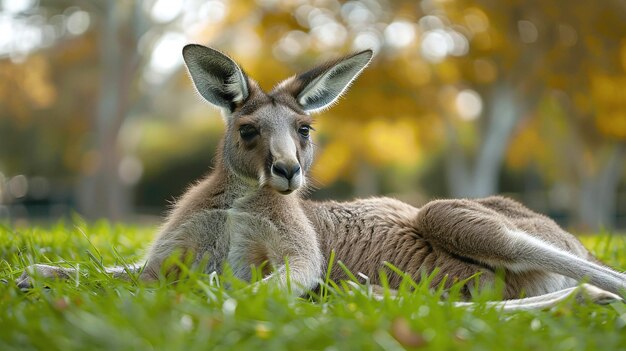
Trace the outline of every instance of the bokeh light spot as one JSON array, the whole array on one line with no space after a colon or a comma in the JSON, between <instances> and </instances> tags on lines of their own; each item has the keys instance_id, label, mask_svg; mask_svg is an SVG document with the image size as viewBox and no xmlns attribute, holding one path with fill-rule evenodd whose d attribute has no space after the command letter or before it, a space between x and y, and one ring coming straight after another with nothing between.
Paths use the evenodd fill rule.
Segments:
<instances>
[{"instance_id":1,"label":"bokeh light spot","mask_svg":"<svg viewBox=\"0 0 626 351\"><path fill-rule=\"evenodd\" d=\"M459 117L465 120L473 120L479 117L482 111L483 105L482 100L479 94L473 90L469 89L465 89L458 93L456 97L455 102L456 107Z\"/></svg>"},{"instance_id":2,"label":"bokeh light spot","mask_svg":"<svg viewBox=\"0 0 626 351\"><path fill-rule=\"evenodd\" d=\"M74 35L78 35L82 34L87 31L90 25L90 15L85 11L79 10L71 13L67 18L66 25L68 32Z\"/></svg>"},{"instance_id":3,"label":"bokeh light spot","mask_svg":"<svg viewBox=\"0 0 626 351\"><path fill-rule=\"evenodd\" d=\"M405 21L394 21L385 28L384 34L386 43L394 47L404 47L410 45L414 41L415 37L415 27L412 23Z\"/></svg>"},{"instance_id":4,"label":"bokeh light spot","mask_svg":"<svg viewBox=\"0 0 626 351\"><path fill-rule=\"evenodd\" d=\"M536 42L538 38L538 31L536 26L532 22L525 20L519 20L518 23L518 29L520 37L520 40L524 43L528 44Z\"/></svg>"}]
</instances>

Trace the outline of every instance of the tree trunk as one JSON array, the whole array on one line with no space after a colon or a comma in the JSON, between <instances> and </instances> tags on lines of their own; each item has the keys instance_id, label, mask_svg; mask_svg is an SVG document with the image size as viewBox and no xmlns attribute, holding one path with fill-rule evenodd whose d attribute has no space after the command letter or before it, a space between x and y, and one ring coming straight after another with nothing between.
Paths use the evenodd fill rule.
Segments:
<instances>
[{"instance_id":1,"label":"tree trunk","mask_svg":"<svg viewBox=\"0 0 626 351\"><path fill-rule=\"evenodd\" d=\"M482 197L495 194L498 190L500 172L506 150L511 138L512 133L519 120L523 117L517 103L515 97L515 93L511 87L505 85L496 88L492 98L491 105L488 110L490 122L486 130L479 152L476 162L472 181L473 185L469 195L472 197Z\"/></svg>"},{"instance_id":2,"label":"tree trunk","mask_svg":"<svg viewBox=\"0 0 626 351\"><path fill-rule=\"evenodd\" d=\"M122 46L119 39L120 18L117 7L118 3L114 1L103 2L104 12L100 41L100 64L102 68L100 82L100 89L94 129L95 144L93 151L95 167L84 177L79 188L78 203L80 212L88 218L97 218L102 217L114 220L122 219L130 208L130 202L129 189L121 182L118 171L120 159L120 154L117 141L120 129L128 108L128 87L130 79L127 60L129 53L124 51L129 48ZM133 46L131 53L136 50Z\"/></svg>"},{"instance_id":3,"label":"tree trunk","mask_svg":"<svg viewBox=\"0 0 626 351\"><path fill-rule=\"evenodd\" d=\"M613 229L615 225L615 219L617 199L617 190L622 173L624 169L624 160L626 153L626 149L625 145L620 143L615 146L611 152L603 168L599 171L582 179L579 198L578 216L581 223L584 227L595 231L601 228Z\"/></svg>"},{"instance_id":4,"label":"tree trunk","mask_svg":"<svg viewBox=\"0 0 626 351\"><path fill-rule=\"evenodd\" d=\"M452 126L448 124L448 136L450 140L450 149L446 156L446 167L448 186L451 196L457 198L472 198L488 196L494 194L498 191L499 174L506 150L511 138L512 131L523 116L522 109L520 109L515 98L515 91L508 83L502 83L494 86L492 95L486 99L490 104L483 115L487 115L488 119L486 127L481 135L483 140L478 149L474 162L470 162L461 149Z\"/></svg>"},{"instance_id":5,"label":"tree trunk","mask_svg":"<svg viewBox=\"0 0 626 351\"><path fill-rule=\"evenodd\" d=\"M456 132L451 123L446 123L446 131L450 146L445 155L445 162L446 180L448 184L448 191L453 198L466 197L469 190L472 186L469 171L468 161L464 154L462 149L458 142Z\"/></svg>"}]
</instances>

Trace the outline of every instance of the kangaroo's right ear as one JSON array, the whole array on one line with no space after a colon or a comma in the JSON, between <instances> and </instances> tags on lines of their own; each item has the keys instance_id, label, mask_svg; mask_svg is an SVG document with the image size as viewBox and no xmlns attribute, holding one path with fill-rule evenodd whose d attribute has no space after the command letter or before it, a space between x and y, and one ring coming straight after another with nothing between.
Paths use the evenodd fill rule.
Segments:
<instances>
[{"instance_id":1,"label":"kangaroo's right ear","mask_svg":"<svg viewBox=\"0 0 626 351\"><path fill-rule=\"evenodd\" d=\"M196 44L189 44L184 47L182 52L185 63L197 90L208 102L232 112L236 106L242 103L247 99L249 92L247 80L246 76L239 66L231 59L217 50Z\"/></svg>"},{"instance_id":2,"label":"kangaroo's right ear","mask_svg":"<svg viewBox=\"0 0 626 351\"><path fill-rule=\"evenodd\" d=\"M295 76L284 81L275 88L275 90L282 90L287 92L294 96L298 104L302 107L305 112L316 112L330 107L347 89L351 83L371 61L373 54L373 50L366 50L318 66L304 73Z\"/></svg>"}]
</instances>

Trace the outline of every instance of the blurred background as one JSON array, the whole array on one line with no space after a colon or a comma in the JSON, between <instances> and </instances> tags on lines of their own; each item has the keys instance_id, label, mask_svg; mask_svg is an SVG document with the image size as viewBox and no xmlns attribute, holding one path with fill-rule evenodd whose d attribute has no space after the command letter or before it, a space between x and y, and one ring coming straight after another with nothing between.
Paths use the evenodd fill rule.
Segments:
<instances>
[{"instance_id":1,"label":"blurred background","mask_svg":"<svg viewBox=\"0 0 626 351\"><path fill-rule=\"evenodd\" d=\"M197 97L183 67L180 48L191 42L213 46L232 55L264 89L325 59L368 47L376 50L376 59L337 106L317 117L315 138L319 148L313 174L320 188L311 197L343 199L384 194L418 205L439 197L478 197L498 193L509 195L567 226L579 230L626 229L626 1L621 0L590 1L412 0L247 0L163 0L125 1L1 0L0 11L0 220L17 225L58 219L75 211L88 219L105 218L128 221L158 220L172 200L184 192L189 183L207 173L224 126L218 112Z\"/></svg>"}]
</instances>

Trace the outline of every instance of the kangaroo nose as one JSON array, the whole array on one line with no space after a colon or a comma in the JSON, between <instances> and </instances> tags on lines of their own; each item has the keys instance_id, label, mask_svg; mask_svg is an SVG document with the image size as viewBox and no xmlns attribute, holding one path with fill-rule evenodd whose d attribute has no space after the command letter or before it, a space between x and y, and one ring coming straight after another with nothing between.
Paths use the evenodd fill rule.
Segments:
<instances>
[{"instance_id":1,"label":"kangaroo nose","mask_svg":"<svg viewBox=\"0 0 626 351\"><path fill-rule=\"evenodd\" d=\"M293 177L293 176L299 173L301 169L300 165L298 164L297 163L291 166L287 166L286 164L280 163L276 163L272 165L272 172L285 178L290 181Z\"/></svg>"}]
</instances>

